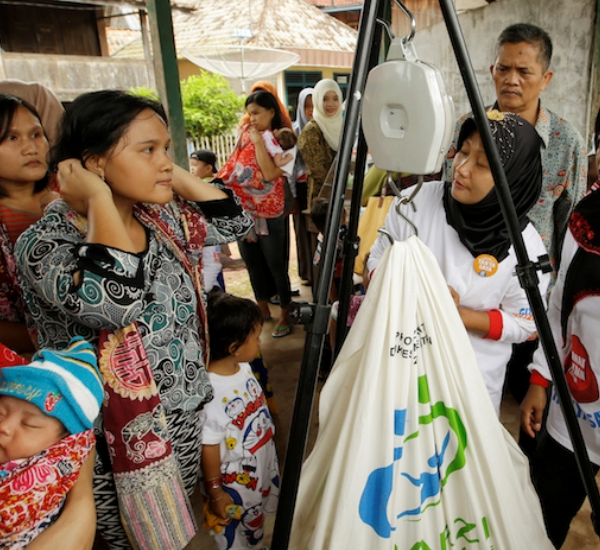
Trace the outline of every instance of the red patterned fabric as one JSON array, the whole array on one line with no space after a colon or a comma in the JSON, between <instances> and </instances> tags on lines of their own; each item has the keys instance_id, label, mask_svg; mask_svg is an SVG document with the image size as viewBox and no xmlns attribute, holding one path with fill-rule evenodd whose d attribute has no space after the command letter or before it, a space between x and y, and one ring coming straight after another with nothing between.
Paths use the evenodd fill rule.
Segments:
<instances>
[{"instance_id":1,"label":"red patterned fabric","mask_svg":"<svg viewBox=\"0 0 600 550\"><path fill-rule=\"evenodd\" d=\"M3 367L9 366L24 365L30 363L28 361L9 348L0 343L0 369Z\"/></svg>"},{"instance_id":2,"label":"red patterned fabric","mask_svg":"<svg viewBox=\"0 0 600 550\"><path fill-rule=\"evenodd\" d=\"M137 323L115 331L101 331L99 342L99 367L105 382L105 405L103 409L104 432L110 455L122 522L135 547L141 549L180 550L195 535L197 528L190 504L184 490L178 463L173 451L167 427L165 413ZM202 305L200 267L192 258L199 259L207 232L206 221L195 209L184 202L178 202L180 218L175 219L171 210L159 205L136 205L135 215L147 226L152 228L157 238L171 248L193 280L197 296L200 338L205 341L206 319ZM153 503L162 513L161 521L148 521L148 503ZM184 242L175 229L177 223L183 229ZM203 348L205 362L207 345Z\"/></svg>"},{"instance_id":3,"label":"red patterned fabric","mask_svg":"<svg viewBox=\"0 0 600 550\"><path fill-rule=\"evenodd\" d=\"M23 312L25 308L18 284L16 272L16 264L14 258L14 248L10 238L8 229L0 220L0 319L15 322L24 322Z\"/></svg>"},{"instance_id":4,"label":"red patterned fabric","mask_svg":"<svg viewBox=\"0 0 600 550\"><path fill-rule=\"evenodd\" d=\"M0 547L13 549L24 548L57 518L62 508L68 492L77 481L81 467L95 445L95 439L92 429L84 432L66 437L46 450L30 458L7 463L0 466L0 534Z\"/></svg>"},{"instance_id":5,"label":"red patterned fabric","mask_svg":"<svg viewBox=\"0 0 600 550\"><path fill-rule=\"evenodd\" d=\"M18 231L15 227L9 227L0 219L0 319L13 322L24 322L24 315L25 307L17 279L17 274L16 265L14 257L14 242L16 239L25 228L21 226ZM54 176L49 183L49 189L52 191L58 191L58 184ZM35 341L37 336L34 328L30 328L29 331L33 341ZM36 221L36 219L30 218L30 224Z\"/></svg>"},{"instance_id":6,"label":"red patterned fabric","mask_svg":"<svg viewBox=\"0 0 600 550\"><path fill-rule=\"evenodd\" d=\"M217 175L236 195L240 199L243 209L255 217L262 218L277 218L283 214L285 198L284 189L284 177L279 177L271 182L264 182L262 173L256 159L255 147L249 137L249 126L245 126L233 152L228 160Z\"/></svg>"},{"instance_id":7,"label":"red patterned fabric","mask_svg":"<svg viewBox=\"0 0 600 550\"><path fill-rule=\"evenodd\" d=\"M37 221L40 217L39 215L35 215L24 211L16 210L0 204L0 217L8 233L10 241L14 244L21 233L25 231L29 226Z\"/></svg>"}]
</instances>

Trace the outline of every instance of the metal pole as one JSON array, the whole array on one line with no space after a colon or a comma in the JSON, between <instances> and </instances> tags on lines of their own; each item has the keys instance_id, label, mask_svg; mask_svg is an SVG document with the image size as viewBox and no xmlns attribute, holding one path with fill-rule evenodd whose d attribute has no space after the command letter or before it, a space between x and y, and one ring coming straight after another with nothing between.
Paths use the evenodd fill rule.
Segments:
<instances>
[{"instance_id":1,"label":"metal pole","mask_svg":"<svg viewBox=\"0 0 600 550\"><path fill-rule=\"evenodd\" d=\"M350 168L353 144L357 130L362 98L369 70L370 50L374 40L377 25L376 19L384 0L365 0L362 11L356 51L349 88L346 111L339 150L339 160L335 173L316 292L317 302L313 307L312 321L306 327L307 335L298 382L280 495L272 542L272 550L287 550L290 536L301 470L305 449L317 378L318 367L329 322L330 306L328 302L337 248L338 234L344 202L346 184Z\"/></svg>"},{"instance_id":2,"label":"metal pole","mask_svg":"<svg viewBox=\"0 0 600 550\"><path fill-rule=\"evenodd\" d=\"M141 9L138 12L139 16L141 31L144 54L144 56L147 66L148 72L149 88L156 89L156 80L154 72L154 68L152 58L149 25L148 20L148 16L145 10Z\"/></svg>"},{"instance_id":3,"label":"metal pole","mask_svg":"<svg viewBox=\"0 0 600 550\"><path fill-rule=\"evenodd\" d=\"M169 118L172 142L173 156L175 163L187 169L188 165L188 154L186 142L185 128L180 88L179 73L174 39L172 17L169 0L148 0L147 5L154 56L156 82L161 99L166 108Z\"/></svg>"},{"instance_id":4,"label":"metal pole","mask_svg":"<svg viewBox=\"0 0 600 550\"><path fill-rule=\"evenodd\" d=\"M560 405L564 415L582 480L592 508L592 519L596 533L600 535L598 520L600 516L600 497L579 425L577 421L571 398L547 317L544 304L537 285L539 281L536 271L536 265L529 260L520 230L516 213L502 165L490 131L484 106L458 19L452 0L440 0L440 5L477 125L492 172L502 211L518 261L516 270L520 283L527 295L536 324L541 344L548 362L559 397Z\"/></svg>"},{"instance_id":5,"label":"metal pole","mask_svg":"<svg viewBox=\"0 0 600 550\"><path fill-rule=\"evenodd\" d=\"M356 159L350 212L344 244L343 255L343 271L340 284L338 317L332 361L337 357L349 330L345 321L348 314L350 297L353 287L354 263L359 250L360 239L357 234L361 205L368 147L363 133L361 124L359 128ZM375 36L372 44L369 61L369 68L375 67L381 61L382 49L382 40L385 40L383 50L386 54L389 48L390 42L388 33L378 32ZM377 19L391 21L391 2L382 2L377 12Z\"/></svg>"}]
</instances>

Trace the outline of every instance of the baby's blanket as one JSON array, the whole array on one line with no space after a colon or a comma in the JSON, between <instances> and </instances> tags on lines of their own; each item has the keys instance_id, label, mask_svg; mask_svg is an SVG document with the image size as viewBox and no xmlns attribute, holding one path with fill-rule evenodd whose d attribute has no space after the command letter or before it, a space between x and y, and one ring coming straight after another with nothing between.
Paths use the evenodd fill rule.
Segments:
<instances>
[{"instance_id":1,"label":"baby's blanket","mask_svg":"<svg viewBox=\"0 0 600 550\"><path fill-rule=\"evenodd\" d=\"M54 445L31 458L12 461L0 465L0 501L2 505L0 509L0 548L10 548L14 550L24 548L57 518L62 508L68 492L78 479L80 468L94 447L95 437L92 429L82 433L74 434L64 438Z\"/></svg>"}]
</instances>

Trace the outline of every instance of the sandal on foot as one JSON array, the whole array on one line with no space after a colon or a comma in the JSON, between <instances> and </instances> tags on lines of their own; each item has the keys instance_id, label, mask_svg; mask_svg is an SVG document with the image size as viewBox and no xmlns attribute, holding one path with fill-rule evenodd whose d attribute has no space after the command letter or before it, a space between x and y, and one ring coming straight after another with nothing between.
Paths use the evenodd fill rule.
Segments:
<instances>
[{"instance_id":1,"label":"sandal on foot","mask_svg":"<svg viewBox=\"0 0 600 550\"><path fill-rule=\"evenodd\" d=\"M276 325L274 332L272 333L272 337L275 338L282 338L288 336L292 331L292 325L286 325L282 326Z\"/></svg>"}]
</instances>

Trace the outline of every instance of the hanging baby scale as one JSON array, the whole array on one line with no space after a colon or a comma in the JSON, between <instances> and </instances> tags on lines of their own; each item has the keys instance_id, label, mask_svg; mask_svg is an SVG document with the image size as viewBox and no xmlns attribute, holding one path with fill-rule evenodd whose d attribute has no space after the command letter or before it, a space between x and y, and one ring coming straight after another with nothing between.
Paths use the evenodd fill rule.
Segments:
<instances>
[{"instance_id":1,"label":"hanging baby scale","mask_svg":"<svg viewBox=\"0 0 600 550\"><path fill-rule=\"evenodd\" d=\"M455 117L452 98L447 92L439 70L429 64L418 59L412 40L416 27L413 15L397 0L395 1L411 19L412 32L408 37L395 38L388 23L378 20L385 25L392 39L386 61L373 69L369 74L365 90L362 111L363 130L375 165L382 170L422 175L434 173L440 170L453 136Z\"/></svg>"}]
</instances>

